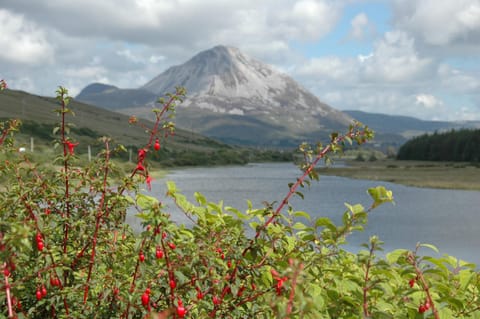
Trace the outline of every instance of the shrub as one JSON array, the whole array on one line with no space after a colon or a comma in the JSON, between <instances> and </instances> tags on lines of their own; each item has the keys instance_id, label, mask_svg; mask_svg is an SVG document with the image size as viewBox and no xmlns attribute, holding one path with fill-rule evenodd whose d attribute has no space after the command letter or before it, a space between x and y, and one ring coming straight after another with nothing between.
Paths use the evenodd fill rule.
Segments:
<instances>
[{"instance_id":1,"label":"shrub","mask_svg":"<svg viewBox=\"0 0 480 319\"><path fill-rule=\"evenodd\" d=\"M415 318L427 316L438 318L475 318L480 308L479 293L480 279L475 266L449 256L434 258L420 255L418 249L436 249L433 245L419 244L414 251L396 250L381 258L376 255L382 248L382 242L375 236L356 254L343 250L342 246L351 232L362 230L371 210L394 199L392 193L382 187L368 189L373 201L370 207L347 204L339 226L323 216L313 221L307 212L296 211L289 203L291 196L303 196L298 190L318 178L314 167L330 153L341 151L342 145L355 141L361 144L373 136L372 132L358 124L352 125L344 135L332 134L330 144L313 147L303 144L300 148L305 160L301 167L303 174L293 183L282 201L265 204L262 208L249 207L246 213L208 201L203 195L195 193L196 203L191 203L169 182L167 196L171 197L191 222L190 228L172 221L168 210L159 199L145 194L141 190L151 184L149 156L160 148L156 136L173 135L174 127L169 118L185 93L181 88L160 102L161 108L153 110L155 118L154 126L147 129L148 137L145 146L139 148L136 163L130 174L118 183L110 178L116 167L110 156L125 149L121 146L113 147L108 138L102 138L104 149L93 162L84 167L78 167L75 152L78 143L70 139L65 129L69 98L66 89L58 88L60 124L55 130L61 152L55 160L58 170L42 172L22 154L16 151L12 135L18 125L16 120L2 125L1 151L10 155L0 166L3 177L7 179L0 194L0 252L4 282L0 287L0 299L3 305L2 315L11 318L357 318ZM125 222L127 209L135 209L144 229L137 235ZM130 119L131 124L139 124L135 118ZM248 224L253 234L244 226Z\"/></svg>"}]
</instances>

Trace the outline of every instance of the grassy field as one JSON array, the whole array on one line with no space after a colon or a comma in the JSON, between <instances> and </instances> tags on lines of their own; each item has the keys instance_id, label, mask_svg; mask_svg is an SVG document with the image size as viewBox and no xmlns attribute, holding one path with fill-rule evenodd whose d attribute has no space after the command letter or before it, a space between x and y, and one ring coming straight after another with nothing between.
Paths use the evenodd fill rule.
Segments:
<instances>
[{"instance_id":1,"label":"grassy field","mask_svg":"<svg viewBox=\"0 0 480 319\"><path fill-rule=\"evenodd\" d=\"M384 181L419 187L451 189L480 190L480 165L473 165L469 163L435 162L411 161L384 160L370 161L353 161L349 160L346 167L334 167L320 168L318 172L322 175L332 175L360 179L364 179Z\"/></svg>"}]
</instances>

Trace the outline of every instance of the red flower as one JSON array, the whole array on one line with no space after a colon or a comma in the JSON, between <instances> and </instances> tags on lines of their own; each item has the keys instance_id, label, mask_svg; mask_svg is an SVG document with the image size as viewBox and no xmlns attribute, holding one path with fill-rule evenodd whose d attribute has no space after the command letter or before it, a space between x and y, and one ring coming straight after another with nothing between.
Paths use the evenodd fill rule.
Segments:
<instances>
[{"instance_id":1,"label":"red flower","mask_svg":"<svg viewBox=\"0 0 480 319\"><path fill-rule=\"evenodd\" d=\"M151 176L149 174L146 178L147 187L150 192L151 190L151 181L153 180Z\"/></svg>"},{"instance_id":2,"label":"red flower","mask_svg":"<svg viewBox=\"0 0 480 319\"><path fill-rule=\"evenodd\" d=\"M139 149L138 152L138 162L141 162L145 159L147 151L146 150L142 148L143 149Z\"/></svg>"},{"instance_id":3,"label":"red flower","mask_svg":"<svg viewBox=\"0 0 480 319\"><path fill-rule=\"evenodd\" d=\"M140 161L137 165L136 170L139 171L145 171L145 168L141 162Z\"/></svg>"},{"instance_id":4,"label":"red flower","mask_svg":"<svg viewBox=\"0 0 480 319\"><path fill-rule=\"evenodd\" d=\"M70 155L74 155L74 148L80 143L76 142L78 143L73 143L69 141L65 142L66 146L67 145Z\"/></svg>"}]
</instances>

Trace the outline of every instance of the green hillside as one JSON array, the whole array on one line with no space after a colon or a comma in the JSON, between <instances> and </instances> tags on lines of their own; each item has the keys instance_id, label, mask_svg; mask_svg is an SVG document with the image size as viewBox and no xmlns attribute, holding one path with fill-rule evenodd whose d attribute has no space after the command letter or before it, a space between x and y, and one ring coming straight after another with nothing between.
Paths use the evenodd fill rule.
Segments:
<instances>
[{"instance_id":1,"label":"green hillside","mask_svg":"<svg viewBox=\"0 0 480 319\"><path fill-rule=\"evenodd\" d=\"M198 165L241 164L253 160L267 160L272 157L270 153L256 151L249 149L238 149L195 133L177 128L174 138L170 136L155 159L159 162L167 166ZM148 138L143 128L128 124L128 116L72 100L69 106L76 116L69 116L67 121L73 124L72 133L80 143L78 150L79 154L87 152L87 145L91 145L95 151L101 147L97 139L102 136L108 136L112 138L114 143L121 144L134 151L145 144ZM38 96L21 91L5 90L0 95L0 119L20 119L23 123L18 139L28 146L29 141L32 136L37 146L49 145L54 138L52 132L60 119L53 110L60 108L55 98ZM128 154L124 154L124 158L128 159Z\"/></svg>"}]
</instances>

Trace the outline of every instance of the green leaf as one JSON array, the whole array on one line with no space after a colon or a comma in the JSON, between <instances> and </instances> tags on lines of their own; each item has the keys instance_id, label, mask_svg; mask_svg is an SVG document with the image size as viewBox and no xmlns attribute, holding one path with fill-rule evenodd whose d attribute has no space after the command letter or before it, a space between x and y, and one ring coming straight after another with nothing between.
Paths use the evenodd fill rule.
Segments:
<instances>
[{"instance_id":1,"label":"green leaf","mask_svg":"<svg viewBox=\"0 0 480 319\"><path fill-rule=\"evenodd\" d=\"M197 192L196 193L195 191L194 196L198 204L203 205L205 205L207 202L206 198L201 193Z\"/></svg>"},{"instance_id":2,"label":"green leaf","mask_svg":"<svg viewBox=\"0 0 480 319\"><path fill-rule=\"evenodd\" d=\"M293 213L293 216L298 217L303 217L307 219L307 220L311 220L311 219L310 215L306 212L302 211L297 211Z\"/></svg>"},{"instance_id":3,"label":"green leaf","mask_svg":"<svg viewBox=\"0 0 480 319\"><path fill-rule=\"evenodd\" d=\"M315 223L315 227L328 226L334 226L334 225L330 219L326 217L321 217L317 219Z\"/></svg>"},{"instance_id":4,"label":"green leaf","mask_svg":"<svg viewBox=\"0 0 480 319\"><path fill-rule=\"evenodd\" d=\"M437 247L431 244L421 244L418 246L423 247L429 248L437 253L439 253L439 251Z\"/></svg>"},{"instance_id":5,"label":"green leaf","mask_svg":"<svg viewBox=\"0 0 480 319\"><path fill-rule=\"evenodd\" d=\"M146 195L139 193L136 197L136 202L139 207L144 210L146 210L150 209L155 206L159 204L159 201L155 198L151 196Z\"/></svg>"},{"instance_id":6,"label":"green leaf","mask_svg":"<svg viewBox=\"0 0 480 319\"><path fill-rule=\"evenodd\" d=\"M408 252L408 250L404 249L398 249L386 254L386 258L389 264L393 264L396 263L401 256L405 256Z\"/></svg>"},{"instance_id":7,"label":"green leaf","mask_svg":"<svg viewBox=\"0 0 480 319\"><path fill-rule=\"evenodd\" d=\"M372 208L374 208L382 204L388 202L392 202L393 204L393 192L389 190L382 186L378 186L374 188L369 188L368 191L369 195L371 196L374 201Z\"/></svg>"},{"instance_id":8,"label":"green leaf","mask_svg":"<svg viewBox=\"0 0 480 319\"><path fill-rule=\"evenodd\" d=\"M292 226L293 229L302 230L308 227L302 223L298 222L296 223Z\"/></svg>"}]
</instances>

